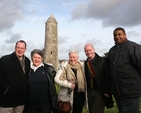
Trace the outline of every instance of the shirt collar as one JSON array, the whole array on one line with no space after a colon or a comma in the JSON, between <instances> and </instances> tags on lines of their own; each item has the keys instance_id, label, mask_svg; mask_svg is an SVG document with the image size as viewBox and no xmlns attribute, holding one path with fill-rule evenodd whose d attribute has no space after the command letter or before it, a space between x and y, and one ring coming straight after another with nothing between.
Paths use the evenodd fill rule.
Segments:
<instances>
[{"instance_id":1,"label":"shirt collar","mask_svg":"<svg viewBox=\"0 0 141 113\"><path fill-rule=\"evenodd\" d=\"M32 62L31 67L31 69L35 70L33 71L35 72L38 68L43 66L44 68L44 64L42 63L38 66L34 66Z\"/></svg>"}]
</instances>

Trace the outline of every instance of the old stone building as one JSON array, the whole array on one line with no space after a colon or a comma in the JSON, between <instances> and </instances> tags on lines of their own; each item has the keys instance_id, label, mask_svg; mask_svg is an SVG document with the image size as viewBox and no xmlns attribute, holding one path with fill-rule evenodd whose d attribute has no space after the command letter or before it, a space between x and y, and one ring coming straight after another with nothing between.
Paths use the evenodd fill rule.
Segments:
<instances>
[{"instance_id":1,"label":"old stone building","mask_svg":"<svg viewBox=\"0 0 141 113\"><path fill-rule=\"evenodd\" d=\"M45 24L45 38L44 53L44 61L45 63L49 63L53 65L56 71L58 70L58 23L54 17L52 13L49 18L47 20Z\"/></svg>"}]
</instances>

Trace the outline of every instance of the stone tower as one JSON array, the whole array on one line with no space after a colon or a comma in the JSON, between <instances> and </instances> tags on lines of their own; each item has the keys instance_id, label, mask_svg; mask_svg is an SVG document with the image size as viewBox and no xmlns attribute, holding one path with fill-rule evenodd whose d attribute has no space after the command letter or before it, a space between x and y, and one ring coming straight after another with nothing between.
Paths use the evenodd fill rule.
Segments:
<instances>
[{"instance_id":1,"label":"stone tower","mask_svg":"<svg viewBox=\"0 0 141 113\"><path fill-rule=\"evenodd\" d=\"M58 24L56 20L53 15L52 13L49 18L47 20L45 24L45 38L44 53L44 62L47 63L51 63L56 71L58 70Z\"/></svg>"}]
</instances>

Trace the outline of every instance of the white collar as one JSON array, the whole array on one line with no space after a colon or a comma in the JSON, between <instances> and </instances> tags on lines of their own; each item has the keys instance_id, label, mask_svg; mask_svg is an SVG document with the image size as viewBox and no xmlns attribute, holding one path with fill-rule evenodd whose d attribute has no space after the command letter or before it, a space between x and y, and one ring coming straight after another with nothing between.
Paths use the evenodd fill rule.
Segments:
<instances>
[{"instance_id":1,"label":"white collar","mask_svg":"<svg viewBox=\"0 0 141 113\"><path fill-rule=\"evenodd\" d=\"M44 68L44 64L42 63L38 66L34 66L32 62L31 67L31 69L35 70L33 71L35 72L39 67L43 66Z\"/></svg>"}]
</instances>

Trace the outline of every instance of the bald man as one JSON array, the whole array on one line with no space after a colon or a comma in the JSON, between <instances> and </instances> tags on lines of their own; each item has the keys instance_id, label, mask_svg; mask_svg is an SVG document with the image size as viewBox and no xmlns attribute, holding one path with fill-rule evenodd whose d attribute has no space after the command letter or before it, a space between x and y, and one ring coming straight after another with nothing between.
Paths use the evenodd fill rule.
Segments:
<instances>
[{"instance_id":1,"label":"bald man","mask_svg":"<svg viewBox=\"0 0 141 113\"><path fill-rule=\"evenodd\" d=\"M84 48L85 54L87 57L86 61L85 62L85 73L87 84L88 99L89 113L103 113L104 111L104 107L106 106L108 108L113 107L113 103L112 98L110 94L110 78L109 69L108 60L106 58L102 57L99 56L95 51L95 49L92 44L86 44Z\"/></svg>"}]
</instances>

